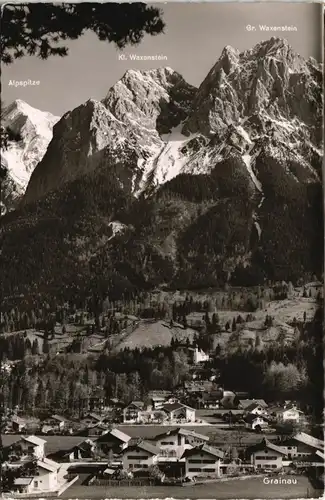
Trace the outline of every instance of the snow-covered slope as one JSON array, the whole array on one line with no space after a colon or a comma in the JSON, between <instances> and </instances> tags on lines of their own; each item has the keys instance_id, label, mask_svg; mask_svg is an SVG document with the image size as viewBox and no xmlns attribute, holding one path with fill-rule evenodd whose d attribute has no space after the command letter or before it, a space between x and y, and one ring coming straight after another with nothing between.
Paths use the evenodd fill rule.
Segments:
<instances>
[{"instance_id":1,"label":"snow-covered slope","mask_svg":"<svg viewBox=\"0 0 325 500\"><path fill-rule=\"evenodd\" d=\"M33 170L43 157L45 153L52 136L53 127L60 118L48 112L44 112L32 107L25 102L18 99L3 110L3 115L1 124L4 128L8 127L15 134L19 134L22 139L18 142L13 140L9 141L7 149L1 151L1 163L7 168L17 196L22 195L26 188Z\"/></svg>"}]
</instances>

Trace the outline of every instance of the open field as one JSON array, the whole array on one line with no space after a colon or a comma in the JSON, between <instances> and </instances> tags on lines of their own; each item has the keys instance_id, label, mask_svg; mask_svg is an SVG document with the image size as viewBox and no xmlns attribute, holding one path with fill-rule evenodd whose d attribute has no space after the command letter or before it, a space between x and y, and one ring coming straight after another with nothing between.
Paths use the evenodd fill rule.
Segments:
<instances>
[{"instance_id":1,"label":"open field","mask_svg":"<svg viewBox=\"0 0 325 500\"><path fill-rule=\"evenodd\" d=\"M132 349L145 346L149 348L158 345L169 346L173 337L179 340L186 340L188 337L191 342L196 332L196 331L190 328L183 329L183 327L175 325L171 328L168 322L164 321L150 321L142 320L135 330L120 343L117 347L120 351L121 350L127 347Z\"/></svg>"},{"instance_id":2,"label":"open field","mask_svg":"<svg viewBox=\"0 0 325 500\"><path fill-rule=\"evenodd\" d=\"M187 499L193 498L216 499L229 499L233 498L258 499L264 498L277 499L320 498L321 494L314 491L307 478L302 476L282 476L280 478L295 479L298 484L284 485L286 484L276 485L264 484L263 480L263 476L256 478L252 478L240 480L238 479L225 482L213 483L183 487L179 486L123 487L73 486L63 493L59 498L98 499L108 498L121 499L151 499L164 498Z\"/></svg>"}]
</instances>

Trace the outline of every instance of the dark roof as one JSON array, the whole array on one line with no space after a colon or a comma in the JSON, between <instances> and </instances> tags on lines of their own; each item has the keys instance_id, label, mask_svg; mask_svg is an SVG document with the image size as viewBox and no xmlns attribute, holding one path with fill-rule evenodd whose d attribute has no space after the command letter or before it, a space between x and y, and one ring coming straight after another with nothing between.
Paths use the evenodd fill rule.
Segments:
<instances>
[{"instance_id":1,"label":"dark roof","mask_svg":"<svg viewBox=\"0 0 325 500\"><path fill-rule=\"evenodd\" d=\"M206 445L207 444L203 444L191 449L185 450L181 458L190 456L199 452L202 452L213 456L222 459L224 456L224 452L214 447Z\"/></svg>"},{"instance_id":2,"label":"dark roof","mask_svg":"<svg viewBox=\"0 0 325 500\"><path fill-rule=\"evenodd\" d=\"M270 449L284 455L288 454L287 453L282 447L274 444L265 438L260 442L248 448L249 452L252 453L257 452L255 451L260 451L266 448Z\"/></svg>"},{"instance_id":3,"label":"dark roof","mask_svg":"<svg viewBox=\"0 0 325 500\"><path fill-rule=\"evenodd\" d=\"M249 423L253 423L256 419L260 418L267 422L267 419L263 416L257 415L250 413L245 418L245 422Z\"/></svg>"},{"instance_id":4,"label":"dark roof","mask_svg":"<svg viewBox=\"0 0 325 500\"><path fill-rule=\"evenodd\" d=\"M124 408L127 408L131 406L134 406L140 410L142 410L144 406L144 402L142 401L132 401Z\"/></svg>"},{"instance_id":5,"label":"dark roof","mask_svg":"<svg viewBox=\"0 0 325 500\"><path fill-rule=\"evenodd\" d=\"M162 409L166 411L166 412L170 412L176 410L181 409L185 407L183 404L179 403L168 403L163 405L162 404Z\"/></svg>"},{"instance_id":6,"label":"dark roof","mask_svg":"<svg viewBox=\"0 0 325 500\"><path fill-rule=\"evenodd\" d=\"M85 439L87 440L84 440L77 445L72 448L75 449L80 449L86 451L88 451L95 443L95 441L90 439Z\"/></svg>"},{"instance_id":7,"label":"dark roof","mask_svg":"<svg viewBox=\"0 0 325 500\"><path fill-rule=\"evenodd\" d=\"M302 443L314 448L318 449L322 451L324 450L324 445L323 441L310 435L303 432L301 432L296 434L293 438L294 440Z\"/></svg>"},{"instance_id":8,"label":"dark roof","mask_svg":"<svg viewBox=\"0 0 325 500\"><path fill-rule=\"evenodd\" d=\"M152 440L157 440L166 436L176 435L178 434L186 436L196 437L196 438L208 441L209 437L205 435L196 432L190 429L178 428L174 429L172 429L160 434L156 435Z\"/></svg>"},{"instance_id":9,"label":"dark roof","mask_svg":"<svg viewBox=\"0 0 325 500\"><path fill-rule=\"evenodd\" d=\"M251 412L252 411L259 407L264 408L263 406L256 402L252 403L249 406L245 407L245 411Z\"/></svg>"},{"instance_id":10,"label":"dark roof","mask_svg":"<svg viewBox=\"0 0 325 500\"><path fill-rule=\"evenodd\" d=\"M123 432L116 428L113 428L112 430L104 434L97 439L97 442L104 442L111 439L112 437L117 439L122 442L126 443L130 441L131 437Z\"/></svg>"},{"instance_id":11,"label":"dark roof","mask_svg":"<svg viewBox=\"0 0 325 500\"><path fill-rule=\"evenodd\" d=\"M244 400L240 400L239 403L244 409L247 409L250 405L255 404L262 406L263 408L267 408L268 406L267 404L264 400L260 399L242 399Z\"/></svg>"},{"instance_id":12,"label":"dark roof","mask_svg":"<svg viewBox=\"0 0 325 500\"><path fill-rule=\"evenodd\" d=\"M126 451L130 451L130 449L140 449L146 451L151 454L154 455L158 455L160 452L160 450L155 446L151 443L147 441L141 440L137 441L139 442L130 445L122 452L125 453Z\"/></svg>"}]
</instances>

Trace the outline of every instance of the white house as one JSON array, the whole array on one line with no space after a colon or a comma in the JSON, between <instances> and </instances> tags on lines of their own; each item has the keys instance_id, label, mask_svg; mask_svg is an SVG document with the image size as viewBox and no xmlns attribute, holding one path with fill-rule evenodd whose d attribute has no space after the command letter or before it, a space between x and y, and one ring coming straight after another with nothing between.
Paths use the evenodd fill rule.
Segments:
<instances>
[{"instance_id":1,"label":"white house","mask_svg":"<svg viewBox=\"0 0 325 500\"><path fill-rule=\"evenodd\" d=\"M198 364L204 362L209 361L210 358L208 354L206 354L203 350L196 348L193 351L193 362L194 364Z\"/></svg>"},{"instance_id":2,"label":"white house","mask_svg":"<svg viewBox=\"0 0 325 500\"><path fill-rule=\"evenodd\" d=\"M145 406L143 402L141 401L133 401L123 409L123 422L126 423L139 423L140 421L141 412L145 410L144 406Z\"/></svg>"},{"instance_id":3,"label":"white house","mask_svg":"<svg viewBox=\"0 0 325 500\"><path fill-rule=\"evenodd\" d=\"M58 473L60 466L60 464L46 458L37 461L37 467L36 474L31 477L25 477L17 478L14 482L14 489L20 491L18 492L33 494L33 493L54 492L58 490L59 486L58 477Z\"/></svg>"},{"instance_id":4,"label":"white house","mask_svg":"<svg viewBox=\"0 0 325 500\"><path fill-rule=\"evenodd\" d=\"M19 445L23 454L26 455L32 455L38 459L42 459L45 455L45 451L44 449L46 442L46 441L40 438L33 435L31 436L23 436L19 442Z\"/></svg>"},{"instance_id":5,"label":"white house","mask_svg":"<svg viewBox=\"0 0 325 500\"><path fill-rule=\"evenodd\" d=\"M300 419L303 414L303 412L297 409L296 405L290 405L283 408L281 407L273 407L269 409L269 412L270 416L274 417L277 421L282 422L291 422L298 423Z\"/></svg>"},{"instance_id":6,"label":"white house","mask_svg":"<svg viewBox=\"0 0 325 500\"><path fill-rule=\"evenodd\" d=\"M171 422L195 422L196 419L195 414L195 409L183 404L179 403L167 403L162 406L162 410L166 415L167 420Z\"/></svg>"},{"instance_id":7,"label":"white house","mask_svg":"<svg viewBox=\"0 0 325 500\"><path fill-rule=\"evenodd\" d=\"M266 418L262 416L253 414L248 414L245 418L245 427L247 428L255 431L259 430L259 431L268 426L268 422Z\"/></svg>"},{"instance_id":8,"label":"white house","mask_svg":"<svg viewBox=\"0 0 325 500\"><path fill-rule=\"evenodd\" d=\"M268 412L267 411L264 405L262 405L256 402L252 403L245 408L245 412L256 415L262 416L266 416Z\"/></svg>"},{"instance_id":9,"label":"white house","mask_svg":"<svg viewBox=\"0 0 325 500\"><path fill-rule=\"evenodd\" d=\"M150 440L160 451L160 455L159 459L161 462L164 458L167 460L174 457L180 459L184 452L186 450L205 443L209 442L209 437L189 429L177 428L165 432L156 436Z\"/></svg>"},{"instance_id":10,"label":"white house","mask_svg":"<svg viewBox=\"0 0 325 500\"><path fill-rule=\"evenodd\" d=\"M159 449L151 443L144 441L140 441L128 447L122 451L122 459L123 469L128 470L135 470L148 469L152 465L157 464L158 461Z\"/></svg>"},{"instance_id":11,"label":"white house","mask_svg":"<svg viewBox=\"0 0 325 500\"><path fill-rule=\"evenodd\" d=\"M286 451L280 446L275 445L266 439L263 439L261 442L249 448L250 461L253 466L258 469L281 469L283 465L283 459L286 459Z\"/></svg>"},{"instance_id":12,"label":"white house","mask_svg":"<svg viewBox=\"0 0 325 500\"><path fill-rule=\"evenodd\" d=\"M58 480L58 472L61 465L44 457L43 459L37 462L37 474L33 477L33 481L32 486L34 491L56 491L59 485Z\"/></svg>"},{"instance_id":13,"label":"white house","mask_svg":"<svg viewBox=\"0 0 325 500\"><path fill-rule=\"evenodd\" d=\"M197 447L190 449L186 450L182 456L182 458L185 458L185 471L186 477L192 478L201 476L202 477L208 476L215 477L220 477L221 473L221 469L220 466L224 456L224 453L220 450L210 446L204 444Z\"/></svg>"}]
</instances>

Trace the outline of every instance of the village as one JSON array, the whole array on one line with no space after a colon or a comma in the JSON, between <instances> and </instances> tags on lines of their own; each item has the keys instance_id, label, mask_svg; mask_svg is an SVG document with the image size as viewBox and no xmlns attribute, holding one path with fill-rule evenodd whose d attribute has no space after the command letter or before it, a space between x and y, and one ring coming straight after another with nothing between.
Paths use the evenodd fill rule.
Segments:
<instances>
[{"instance_id":1,"label":"village","mask_svg":"<svg viewBox=\"0 0 325 500\"><path fill-rule=\"evenodd\" d=\"M82 488L85 492L95 486L104 489L115 487L136 487L181 486L211 484L244 478L248 481L260 477L283 477L295 482L297 476L307 478L315 488L320 488L324 477L324 452L323 441L299 429L308 428L308 418L295 402L288 401L278 405L271 405L260 399L240 399L236 394L224 390L212 382L188 383L183 393L188 395L201 389L201 399L205 401L203 410L181 402L185 396L176 397L166 391L152 391L150 404L146 407L143 401L132 401L126 405L115 399L97 407L98 412L90 411L79 421L70 421L61 415L53 414L34 424L35 434L28 434L28 421L16 415L7 417L3 440L3 490L20 498L37 498L46 495L71 497ZM201 418L202 413L214 415L219 423L210 423ZM231 434L230 441L218 438L218 432ZM286 433L277 431L279 424L287 428Z\"/></svg>"},{"instance_id":2,"label":"village","mask_svg":"<svg viewBox=\"0 0 325 500\"><path fill-rule=\"evenodd\" d=\"M155 498L189 494L185 487L202 488L204 498L213 498L220 488L230 487L226 496L237 490L236 481L244 481L247 495L253 497L267 478L274 491L274 481L292 482L292 498L305 497L322 489L324 482L324 452L318 408L314 404L306 369L313 365L318 332L314 327L320 287L315 283L294 289L282 284L271 288L272 298L267 290L229 290L209 299L209 295L182 294L174 297L152 294L148 303L104 303L98 312L77 310L71 306L48 313L48 308L24 317L13 310L4 319L12 322L11 333L4 336L4 351L8 353L1 366L5 403L2 413L2 490L5 498L86 498L90 493L99 499L108 492L111 497L143 498L143 487ZM22 336L18 327L28 320L28 328ZM249 312L252 300L258 300L253 313ZM303 358L310 356L310 366Z\"/></svg>"}]
</instances>

